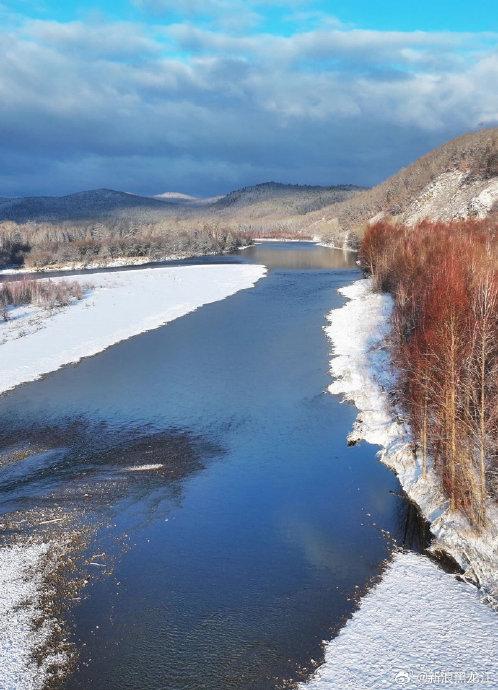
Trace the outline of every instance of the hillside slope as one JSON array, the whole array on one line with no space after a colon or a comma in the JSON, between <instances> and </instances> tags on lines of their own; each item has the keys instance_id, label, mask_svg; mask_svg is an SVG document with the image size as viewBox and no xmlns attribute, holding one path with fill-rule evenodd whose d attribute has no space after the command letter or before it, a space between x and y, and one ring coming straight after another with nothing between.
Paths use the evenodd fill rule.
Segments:
<instances>
[{"instance_id":1,"label":"hillside slope","mask_svg":"<svg viewBox=\"0 0 498 690\"><path fill-rule=\"evenodd\" d=\"M114 218L126 218L142 222L157 222L166 218L185 222L193 227L208 223L218 222L235 227L256 223L262 228L267 224L281 223L295 217L302 219L307 213L349 198L362 188L349 185L327 187L283 184L270 182L234 191L224 196L202 199L179 193L166 193L152 197L147 197L106 189L85 191L60 197L20 197L12 199L0 198L0 219L21 222L54 222Z\"/></svg>"},{"instance_id":2,"label":"hillside slope","mask_svg":"<svg viewBox=\"0 0 498 690\"><path fill-rule=\"evenodd\" d=\"M356 193L364 189L353 185L321 186L299 185L284 184L275 182L268 182L234 191L222 197L212 206L212 210L222 212L227 211L231 213L238 212L242 214L250 210L250 214L254 217L259 217L266 214L285 213L289 215L301 215L350 198Z\"/></svg>"},{"instance_id":3,"label":"hillside slope","mask_svg":"<svg viewBox=\"0 0 498 690\"><path fill-rule=\"evenodd\" d=\"M350 199L326 208L307 217L309 231L332 241L342 241L362 232L363 227L372 219L388 215L408 224L413 224L422 219L447 220L472 217L484 218L498 210L498 127L468 134L451 141L425 155L381 184L369 190L360 192Z\"/></svg>"},{"instance_id":4,"label":"hillside slope","mask_svg":"<svg viewBox=\"0 0 498 690\"><path fill-rule=\"evenodd\" d=\"M167 212L176 207L171 201L154 198L146 197L108 189L96 189L67 195L59 197L54 196L34 197L0 198L0 220L11 220L19 222L34 221L63 221L95 218L111 214L131 212L136 209Z\"/></svg>"},{"instance_id":5,"label":"hillside slope","mask_svg":"<svg viewBox=\"0 0 498 690\"><path fill-rule=\"evenodd\" d=\"M279 236L291 236L302 233L308 235L306 228L306 220L307 214L327 206L349 199L364 188L356 187L352 185L320 186L285 184L274 182L268 182L233 191L202 208L190 209L189 219L202 223L213 224L231 228L236 231L252 235Z\"/></svg>"}]
</instances>

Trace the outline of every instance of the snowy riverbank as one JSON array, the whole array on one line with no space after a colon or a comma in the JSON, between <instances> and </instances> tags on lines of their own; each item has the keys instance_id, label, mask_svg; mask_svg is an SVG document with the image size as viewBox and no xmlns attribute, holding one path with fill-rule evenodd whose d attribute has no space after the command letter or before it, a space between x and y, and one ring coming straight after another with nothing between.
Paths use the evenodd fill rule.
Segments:
<instances>
[{"instance_id":1,"label":"snowy riverbank","mask_svg":"<svg viewBox=\"0 0 498 690\"><path fill-rule=\"evenodd\" d=\"M159 258L153 258L146 256L126 256L120 257L110 260L97 260L92 262L78 261L72 261L61 263L50 264L46 266L36 267L12 267L1 269L0 274L5 276L14 275L45 274L49 274L57 272L64 272L116 268L136 267L141 266L150 266L167 262L191 259L208 256L214 256L219 252L182 252L163 256Z\"/></svg>"},{"instance_id":2,"label":"snowy riverbank","mask_svg":"<svg viewBox=\"0 0 498 690\"><path fill-rule=\"evenodd\" d=\"M384 340L390 329L389 318L393 307L390 295L373 293L369 279L358 281L340 290L349 300L347 304L327 315L330 325L325 329L332 342L334 356L330 364L334 380L330 388L331 392L341 394L354 403L359 412L350 440L355 441L363 440L381 447L379 454L381 460L396 472L405 492L419 507L435 538L431 548L434 552L442 551L452 556L465 572L465 577L481 586L483 593L497 600L498 596L498 569L497 565L498 521L495 507L489 505L490 525L482 534L476 534L462 515L450 512L437 475L430 468L425 479L422 476L420 460L413 453L409 428L403 422L395 408L392 394L395 381Z\"/></svg>"},{"instance_id":3,"label":"snowy riverbank","mask_svg":"<svg viewBox=\"0 0 498 690\"><path fill-rule=\"evenodd\" d=\"M362 600L360 608L347 623L336 638L326 645L325 662L308 682L300 686L302 690L370 689L374 690L401 687L411 690L452 687L494 688L498 677L496 613L480 601L477 590L447 574L426 557L411 553L397 553L386 569L380 582L371 589Z\"/></svg>"},{"instance_id":4,"label":"snowy riverbank","mask_svg":"<svg viewBox=\"0 0 498 690\"><path fill-rule=\"evenodd\" d=\"M43 610L43 601L47 596L47 586L46 581L55 567L53 562L57 557L57 551L54 546L46 543L33 543L25 545L16 545L0 549L0 688L7 690L40 690L45 686L45 682L66 665L68 658L64 650L47 651L46 646L50 644L59 628L58 622ZM34 655L40 651L41 662L37 663Z\"/></svg>"},{"instance_id":5,"label":"snowy riverbank","mask_svg":"<svg viewBox=\"0 0 498 690\"><path fill-rule=\"evenodd\" d=\"M70 278L90 286L84 299L50 314L36 306L22 307L12 313L10 321L0 324L0 393L87 356L93 355L120 341L167 323L204 305L227 297L242 289L252 287L266 272L266 267L257 265L229 264L168 267L75 276Z\"/></svg>"},{"instance_id":6,"label":"snowy riverbank","mask_svg":"<svg viewBox=\"0 0 498 690\"><path fill-rule=\"evenodd\" d=\"M483 601L483 596L493 603L492 593L496 596L496 525L478 537L461 517L450 514L437 477L432 471L423 480L419 462L412 452L409 430L399 417L392 395L395 381L385 343L389 331L392 302L390 296L372 292L370 280L360 280L340 290L350 301L328 314L329 326L325 329L334 347L331 368L334 379L329 391L342 395L355 404L359 412L349 440L353 442L364 440L380 447L379 458L395 471L406 493L419 506L435 537L432 548L450 554L463 568L468 578L481 584L482 591L445 572L427 557L411 553L396 552L379 581L361 600L359 608L337 636L325 645L325 661L310 680L300 686L302 690L335 690L341 688L382 690L397 686L413 689L454 687L495 688L498 675L498 637L496 612Z\"/></svg>"}]
</instances>

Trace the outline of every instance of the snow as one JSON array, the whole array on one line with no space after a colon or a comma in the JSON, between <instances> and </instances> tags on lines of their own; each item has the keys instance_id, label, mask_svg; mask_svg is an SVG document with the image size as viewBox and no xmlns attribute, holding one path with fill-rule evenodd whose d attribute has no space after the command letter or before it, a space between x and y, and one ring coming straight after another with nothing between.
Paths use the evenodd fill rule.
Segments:
<instances>
[{"instance_id":1,"label":"snow","mask_svg":"<svg viewBox=\"0 0 498 690\"><path fill-rule=\"evenodd\" d=\"M442 173L430 182L402 215L402 220L411 226L426 218L446 221L471 217L486 218L498 200L498 179L474 179L470 173L459 170L453 170Z\"/></svg>"},{"instance_id":2,"label":"snow","mask_svg":"<svg viewBox=\"0 0 498 690\"><path fill-rule=\"evenodd\" d=\"M495 205L498 201L498 180L494 179L471 201L471 210L480 218L485 218L492 210Z\"/></svg>"},{"instance_id":3,"label":"snow","mask_svg":"<svg viewBox=\"0 0 498 690\"><path fill-rule=\"evenodd\" d=\"M51 546L45 542L40 544L16 545L0 549L0 687L4 690L41 690L50 675L50 666L57 668L67 663L67 656L62 652L44 654L43 662L38 666L32 654L47 643L56 625L55 620L45 617L41 605L41 599L44 591L46 571L49 567Z\"/></svg>"},{"instance_id":4,"label":"snow","mask_svg":"<svg viewBox=\"0 0 498 690\"><path fill-rule=\"evenodd\" d=\"M358 281L340 290L349 300L344 306L328 314L329 325L326 331L333 344L334 356L331 362L331 371L335 379L330 388L330 392L342 394L358 408L359 413L350 437L351 442L363 440L380 446L379 458L395 471L405 492L419 507L435 538L431 547L434 552L443 551L450 555L464 570L466 578L479 584L491 603L495 605L498 598L498 517L496 507L489 503L488 508L489 525L483 533L477 534L460 513L450 512L438 478L430 466L425 479L422 475L420 459L413 454L409 427L403 422L400 410L395 408L392 399L395 376L390 366L389 354L383 342L390 329L390 316L393 304L390 295L373 293L370 279Z\"/></svg>"},{"instance_id":5,"label":"snow","mask_svg":"<svg viewBox=\"0 0 498 690\"><path fill-rule=\"evenodd\" d=\"M269 237L257 237L252 241L256 244L272 242L275 243L291 243L293 242L298 243L319 244L314 240L303 238L297 238L293 237L287 238L283 237L279 238ZM249 248L252 245L248 245Z\"/></svg>"},{"instance_id":6,"label":"snow","mask_svg":"<svg viewBox=\"0 0 498 690\"><path fill-rule=\"evenodd\" d=\"M360 607L334 640L325 643L325 660L310 680L299 687L303 690L371 690L401 687L414 689L455 687L498 688L498 630L496 613L488 604L493 604L497 593L496 514L489 506L490 527L483 535L476 535L461 516L450 513L437 476L430 470L425 480L422 476L419 460L412 453L410 431L395 406L392 395L395 379L385 342L389 329L393 303L390 295L373 293L370 280L360 280L340 290L350 301L328 315L329 324L326 329L334 350L331 369L334 379L329 391L340 394L355 404L359 412L349 439L353 442L363 440L380 446L379 458L397 472L401 484L408 495L419 506L435 537L432 549L448 552L465 569L465 576L481 584L481 591L443 571L427 557L412 553L396 552L381 579L360 602Z\"/></svg>"},{"instance_id":7,"label":"snow","mask_svg":"<svg viewBox=\"0 0 498 690\"><path fill-rule=\"evenodd\" d=\"M381 581L362 599L360 607L334 640L327 644L324 663L307 683L300 686L303 690L341 690L349 688L370 690L403 687L408 689L457 687L494 688L498 683L498 633L496 614L480 601L476 590L444 572L426 557L412 553L398 552L388 566Z\"/></svg>"},{"instance_id":8,"label":"snow","mask_svg":"<svg viewBox=\"0 0 498 690\"><path fill-rule=\"evenodd\" d=\"M188 313L203 305L223 299L242 289L252 287L266 272L265 266L244 264L209 265L165 267L101 273L70 277L86 286L91 283L87 296L82 300L50 314L38 307L24 307L11 313L12 320L0 325L0 393L87 356L93 355L120 341L148 330L156 328Z\"/></svg>"},{"instance_id":9,"label":"snow","mask_svg":"<svg viewBox=\"0 0 498 690\"><path fill-rule=\"evenodd\" d=\"M153 470L160 469L164 466L162 463L157 463L153 464L147 464L131 466L126 468L126 471L140 472L141 471L149 471Z\"/></svg>"}]
</instances>

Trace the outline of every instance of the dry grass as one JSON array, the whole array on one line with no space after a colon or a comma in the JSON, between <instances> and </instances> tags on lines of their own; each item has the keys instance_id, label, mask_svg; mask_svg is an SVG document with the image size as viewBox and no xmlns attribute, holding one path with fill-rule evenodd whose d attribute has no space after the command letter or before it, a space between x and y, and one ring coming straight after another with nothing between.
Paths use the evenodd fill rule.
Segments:
<instances>
[{"instance_id":1,"label":"dry grass","mask_svg":"<svg viewBox=\"0 0 498 690\"><path fill-rule=\"evenodd\" d=\"M43 280L24 279L12 281L0 282L0 312L3 319L8 321L9 315L9 309L28 304L33 304L49 310L69 305L73 300L81 300L84 295L84 288L79 282L68 280Z\"/></svg>"}]
</instances>

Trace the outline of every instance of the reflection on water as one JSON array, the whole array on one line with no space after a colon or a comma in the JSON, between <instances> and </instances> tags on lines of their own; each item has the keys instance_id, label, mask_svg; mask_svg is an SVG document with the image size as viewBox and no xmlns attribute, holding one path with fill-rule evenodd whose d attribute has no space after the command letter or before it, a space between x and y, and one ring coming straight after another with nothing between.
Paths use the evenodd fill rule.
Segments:
<instances>
[{"instance_id":1,"label":"reflection on water","mask_svg":"<svg viewBox=\"0 0 498 690\"><path fill-rule=\"evenodd\" d=\"M0 506L4 521L10 515L62 510L95 527L90 552L114 555L114 575L91 581L84 599L73 607L74 639L80 652L80 664L65 684L66 690L85 690L90 687L192 690L270 690L304 677L322 653L322 640L330 636L354 609L354 595L376 576L394 544L408 539L406 502L401 498L396 477L376 460L374 448L361 444L348 448L345 441L356 413L326 392L329 381L329 345L323 332L326 312L344 302L337 289L359 275L358 270L337 267L334 250L287 243L255 246L237 260L261 260L263 251L273 270L254 287L131 340L0 397L0 416L4 431L0 443ZM14 471L15 457L26 466L25 474ZM142 465L155 467L149 471L126 471Z\"/></svg>"},{"instance_id":2,"label":"reflection on water","mask_svg":"<svg viewBox=\"0 0 498 690\"><path fill-rule=\"evenodd\" d=\"M177 259L132 266L84 269L78 269L67 271L49 271L50 277L69 277L75 275L90 275L103 272L108 273L124 271L135 271L147 268L159 268L167 266L198 265L229 264L246 262L264 264L269 268L284 268L301 270L340 269L356 268L357 253L322 246L310 241L287 241L277 242L267 241L257 243L239 250L234 254L202 256L185 259ZM21 280L25 278L25 274L0 274L0 282L4 281ZM31 273L29 278L47 278L47 273Z\"/></svg>"},{"instance_id":3,"label":"reflection on water","mask_svg":"<svg viewBox=\"0 0 498 690\"><path fill-rule=\"evenodd\" d=\"M356 253L331 248L323 247L311 242L260 242L242 250L241 255L254 263L260 263L272 268L308 270L315 269L329 269L327 270L354 268L357 257Z\"/></svg>"}]
</instances>

